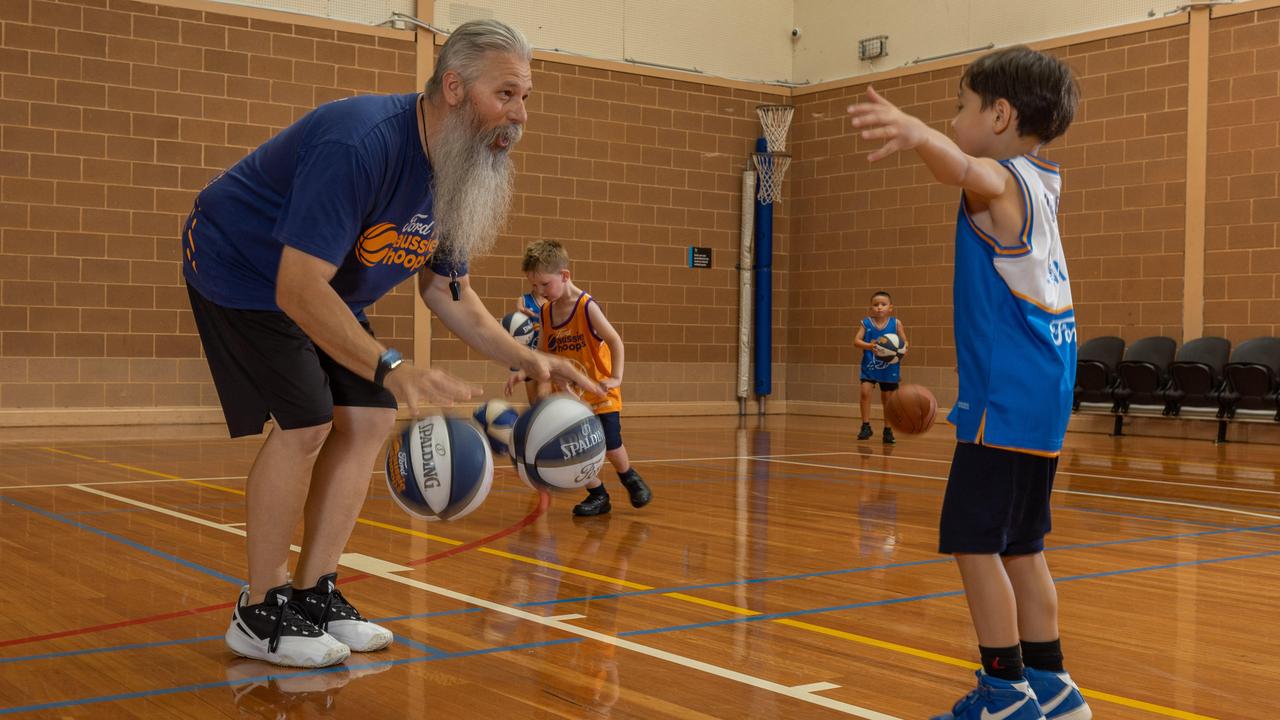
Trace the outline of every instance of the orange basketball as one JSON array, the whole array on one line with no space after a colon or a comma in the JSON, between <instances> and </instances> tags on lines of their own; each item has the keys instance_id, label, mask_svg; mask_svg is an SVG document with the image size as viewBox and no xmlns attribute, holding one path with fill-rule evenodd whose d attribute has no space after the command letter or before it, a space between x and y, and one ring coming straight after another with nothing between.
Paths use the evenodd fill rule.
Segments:
<instances>
[{"instance_id":1,"label":"orange basketball","mask_svg":"<svg viewBox=\"0 0 1280 720\"><path fill-rule=\"evenodd\" d=\"M918 384L902 384L897 390L889 394L884 407L885 421L899 432L907 434L918 434L926 431L933 425L937 409L936 399L928 389Z\"/></svg>"}]
</instances>

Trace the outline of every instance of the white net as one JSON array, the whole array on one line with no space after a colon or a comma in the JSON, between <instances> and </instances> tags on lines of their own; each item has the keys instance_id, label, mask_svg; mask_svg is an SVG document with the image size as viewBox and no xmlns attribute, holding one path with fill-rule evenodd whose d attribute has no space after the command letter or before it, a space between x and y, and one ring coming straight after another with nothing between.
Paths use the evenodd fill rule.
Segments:
<instances>
[{"instance_id":1,"label":"white net","mask_svg":"<svg viewBox=\"0 0 1280 720\"><path fill-rule=\"evenodd\" d=\"M787 105L761 105L756 108L765 136L769 152L780 153L785 151L786 137L795 107Z\"/></svg>"},{"instance_id":2,"label":"white net","mask_svg":"<svg viewBox=\"0 0 1280 720\"><path fill-rule=\"evenodd\" d=\"M791 161L791 156L785 153L775 152L760 153L752 153L752 160L757 172L757 198L760 203L780 202L782 198L782 182Z\"/></svg>"}]
</instances>

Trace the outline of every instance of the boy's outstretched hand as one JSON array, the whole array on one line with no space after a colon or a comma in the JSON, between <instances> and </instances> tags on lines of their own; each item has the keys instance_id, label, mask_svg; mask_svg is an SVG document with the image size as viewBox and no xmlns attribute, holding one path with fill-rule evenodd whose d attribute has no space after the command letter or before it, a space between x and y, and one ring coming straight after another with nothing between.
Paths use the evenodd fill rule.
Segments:
<instances>
[{"instance_id":1,"label":"boy's outstretched hand","mask_svg":"<svg viewBox=\"0 0 1280 720\"><path fill-rule=\"evenodd\" d=\"M875 91L872 87L868 86L865 101L847 106L852 127L861 131L859 136L868 140L885 139L885 145L868 155L868 162L875 162L896 152L914 149L926 140L928 127L920 120L902 111Z\"/></svg>"}]
</instances>

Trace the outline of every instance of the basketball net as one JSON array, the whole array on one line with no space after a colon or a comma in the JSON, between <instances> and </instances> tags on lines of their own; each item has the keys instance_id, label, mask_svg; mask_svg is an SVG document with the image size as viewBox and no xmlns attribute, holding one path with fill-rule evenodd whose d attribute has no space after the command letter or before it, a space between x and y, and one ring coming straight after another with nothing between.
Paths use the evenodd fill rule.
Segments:
<instances>
[{"instance_id":1,"label":"basketball net","mask_svg":"<svg viewBox=\"0 0 1280 720\"><path fill-rule=\"evenodd\" d=\"M757 187L757 200L762 203L780 202L782 198L782 182L791 161L791 155L780 152L770 152L760 153L752 153L752 160L758 176Z\"/></svg>"},{"instance_id":2,"label":"basketball net","mask_svg":"<svg viewBox=\"0 0 1280 720\"><path fill-rule=\"evenodd\" d=\"M752 161L758 175L757 190L757 200L762 203L780 202L782 197L782 182L791 160L791 156L785 153L786 136L794 113L794 105L761 105L756 108L762 127L768 152L760 153L752 153Z\"/></svg>"},{"instance_id":3,"label":"basketball net","mask_svg":"<svg viewBox=\"0 0 1280 720\"><path fill-rule=\"evenodd\" d=\"M766 139L768 151L772 153L780 153L785 151L785 144L786 136L794 111L794 107L789 105L761 105L756 108Z\"/></svg>"}]
</instances>

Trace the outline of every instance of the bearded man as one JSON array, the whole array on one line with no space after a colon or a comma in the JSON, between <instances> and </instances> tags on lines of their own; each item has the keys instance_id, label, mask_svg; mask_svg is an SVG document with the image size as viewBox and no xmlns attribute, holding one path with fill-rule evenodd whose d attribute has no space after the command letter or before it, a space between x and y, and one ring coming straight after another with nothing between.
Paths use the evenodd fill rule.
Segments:
<instances>
[{"instance_id":1,"label":"bearded man","mask_svg":"<svg viewBox=\"0 0 1280 720\"><path fill-rule=\"evenodd\" d=\"M265 143L201 190L183 232L183 265L192 309L231 437L260 434L269 416L275 422L248 475L246 495L249 585L243 587L225 639L234 653L287 666L318 667L340 663L353 651L378 650L391 644L391 632L364 619L336 587L336 566L364 502L376 456L393 427L399 400L411 407L466 401L479 389L440 370L413 366L374 338L363 310L413 274L425 303L454 334L487 357L545 380L553 376L589 387L597 386L568 363L517 344L489 314L468 282L467 262L490 249L505 219L513 190L510 150L521 137L531 85L531 49L521 33L495 20L460 25L442 48L434 73L421 94L352 97L320 106ZM305 515L304 544L291 583L288 572L291 537Z\"/></svg>"}]
</instances>

